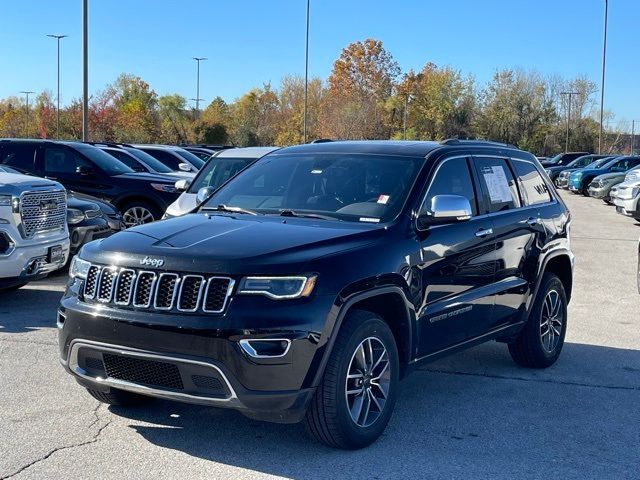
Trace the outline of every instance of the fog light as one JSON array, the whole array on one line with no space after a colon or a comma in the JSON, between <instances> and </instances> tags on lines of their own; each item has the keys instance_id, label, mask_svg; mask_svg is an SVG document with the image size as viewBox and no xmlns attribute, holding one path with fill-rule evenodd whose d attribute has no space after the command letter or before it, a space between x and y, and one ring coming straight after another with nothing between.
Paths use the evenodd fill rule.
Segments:
<instances>
[{"instance_id":1,"label":"fog light","mask_svg":"<svg viewBox=\"0 0 640 480\"><path fill-rule=\"evenodd\" d=\"M239 341L239 344L243 351L253 358L277 358L285 356L288 352L292 342L288 339L244 339Z\"/></svg>"}]
</instances>

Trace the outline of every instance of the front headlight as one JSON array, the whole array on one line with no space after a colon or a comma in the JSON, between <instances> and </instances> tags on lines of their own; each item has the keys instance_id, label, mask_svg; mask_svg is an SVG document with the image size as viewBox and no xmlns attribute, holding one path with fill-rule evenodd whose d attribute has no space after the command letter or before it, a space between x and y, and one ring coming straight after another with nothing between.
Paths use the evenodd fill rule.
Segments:
<instances>
[{"instance_id":1,"label":"front headlight","mask_svg":"<svg viewBox=\"0 0 640 480\"><path fill-rule=\"evenodd\" d=\"M577 172L573 174L574 178L578 179L582 178L583 174L582 172Z\"/></svg>"},{"instance_id":2,"label":"front headlight","mask_svg":"<svg viewBox=\"0 0 640 480\"><path fill-rule=\"evenodd\" d=\"M68 208L67 211L67 223L72 224L77 224L81 222L85 219L85 213L81 210L72 208Z\"/></svg>"},{"instance_id":3,"label":"front headlight","mask_svg":"<svg viewBox=\"0 0 640 480\"><path fill-rule=\"evenodd\" d=\"M87 274L90 267L91 263L81 259L77 255L72 258L69 269L69 273L70 277L75 278L79 278L86 279Z\"/></svg>"},{"instance_id":4,"label":"front headlight","mask_svg":"<svg viewBox=\"0 0 640 480\"><path fill-rule=\"evenodd\" d=\"M12 206L12 196L10 195L0 195L0 206Z\"/></svg>"},{"instance_id":5,"label":"front headlight","mask_svg":"<svg viewBox=\"0 0 640 480\"><path fill-rule=\"evenodd\" d=\"M178 192L173 184L171 184L151 183L150 185L156 190L164 192L173 193Z\"/></svg>"},{"instance_id":6,"label":"front headlight","mask_svg":"<svg viewBox=\"0 0 640 480\"><path fill-rule=\"evenodd\" d=\"M309 296L313 290L316 280L316 276L288 276L286 277L245 277L241 282L238 290L238 294L245 294L262 295L274 299L292 299Z\"/></svg>"},{"instance_id":7,"label":"front headlight","mask_svg":"<svg viewBox=\"0 0 640 480\"><path fill-rule=\"evenodd\" d=\"M633 187L631 190L631 197L634 198L640 194L640 187Z\"/></svg>"}]
</instances>

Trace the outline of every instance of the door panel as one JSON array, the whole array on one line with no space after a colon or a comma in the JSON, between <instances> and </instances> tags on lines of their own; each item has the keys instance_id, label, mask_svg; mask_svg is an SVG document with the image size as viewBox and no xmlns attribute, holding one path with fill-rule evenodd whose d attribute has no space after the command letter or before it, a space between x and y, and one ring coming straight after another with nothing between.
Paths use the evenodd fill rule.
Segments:
<instances>
[{"instance_id":1,"label":"door panel","mask_svg":"<svg viewBox=\"0 0 640 480\"><path fill-rule=\"evenodd\" d=\"M59 181L68 189L92 195L99 197L104 195L105 191L110 187L103 181L105 174L98 167L69 148L62 146L52 145L48 145L42 150L41 168L44 176L53 180ZM90 167L94 171L90 174L81 174L77 172L77 167Z\"/></svg>"},{"instance_id":2,"label":"door panel","mask_svg":"<svg viewBox=\"0 0 640 480\"><path fill-rule=\"evenodd\" d=\"M473 214L471 220L429 225L426 230L418 232L419 251L418 255L422 297L417 309L419 321L420 337L419 355L423 356L461 342L478 334L483 317L491 317L494 298L493 286L495 263L495 241L490 218L478 216L478 197L467 158L457 157L444 160L437 166L420 209L421 214L427 212L435 195L459 195L469 199ZM486 235L476 235L484 231Z\"/></svg>"}]
</instances>

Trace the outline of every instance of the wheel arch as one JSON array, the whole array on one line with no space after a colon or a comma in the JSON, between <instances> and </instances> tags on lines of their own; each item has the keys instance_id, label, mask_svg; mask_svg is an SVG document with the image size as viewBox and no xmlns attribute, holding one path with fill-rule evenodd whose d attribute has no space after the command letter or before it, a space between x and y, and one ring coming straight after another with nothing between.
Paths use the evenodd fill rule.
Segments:
<instances>
[{"instance_id":1,"label":"wheel arch","mask_svg":"<svg viewBox=\"0 0 640 480\"><path fill-rule=\"evenodd\" d=\"M401 377L403 377L412 358L416 333L416 320L414 308L407 298L404 291L399 286L382 286L351 295L339 308L333 327L330 333L322 359L314 377L313 386L317 386L321 380L328 360L333 350L336 338L343 324L348 313L353 310L362 310L369 311L381 317L390 328L394 336L398 350L401 370Z\"/></svg>"},{"instance_id":2,"label":"wheel arch","mask_svg":"<svg viewBox=\"0 0 640 480\"><path fill-rule=\"evenodd\" d=\"M124 205L132 201L138 200L144 203L150 203L163 213L164 213L164 209L161 204L161 202L158 202L157 199L152 196L146 196L138 194L127 194L129 195L124 195L113 200L112 202L118 209L122 213L122 209Z\"/></svg>"},{"instance_id":3,"label":"wheel arch","mask_svg":"<svg viewBox=\"0 0 640 480\"><path fill-rule=\"evenodd\" d=\"M568 251L559 251L546 257L542 265L539 273L533 298L537 295L543 274L546 272L552 273L559 278L563 285L568 302L570 301L572 292L573 282L573 255Z\"/></svg>"}]
</instances>

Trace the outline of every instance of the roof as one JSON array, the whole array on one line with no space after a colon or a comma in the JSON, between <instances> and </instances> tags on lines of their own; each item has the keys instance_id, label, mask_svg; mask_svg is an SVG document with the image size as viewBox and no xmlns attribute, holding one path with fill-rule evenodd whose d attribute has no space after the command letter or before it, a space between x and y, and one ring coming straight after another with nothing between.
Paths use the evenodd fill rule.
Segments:
<instances>
[{"instance_id":1,"label":"roof","mask_svg":"<svg viewBox=\"0 0 640 480\"><path fill-rule=\"evenodd\" d=\"M267 154L279 149L281 147L274 147L270 146L268 147L253 147L237 148L221 150L215 156L215 158L259 158Z\"/></svg>"},{"instance_id":2,"label":"roof","mask_svg":"<svg viewBox=\"0 0 640 480\"><path fill-rule=\"evenodd\" d=\"M492 147L518 149L515 146L497 142L478 140L467 140L449 139L441 142L431 141L404 141L382 140L352 141L334 141L308 144L289 147L279 150L276 154L305 153L351 153L408 156L425 156L435 149L446 147Z\"/></svg>"}]
</instances>

